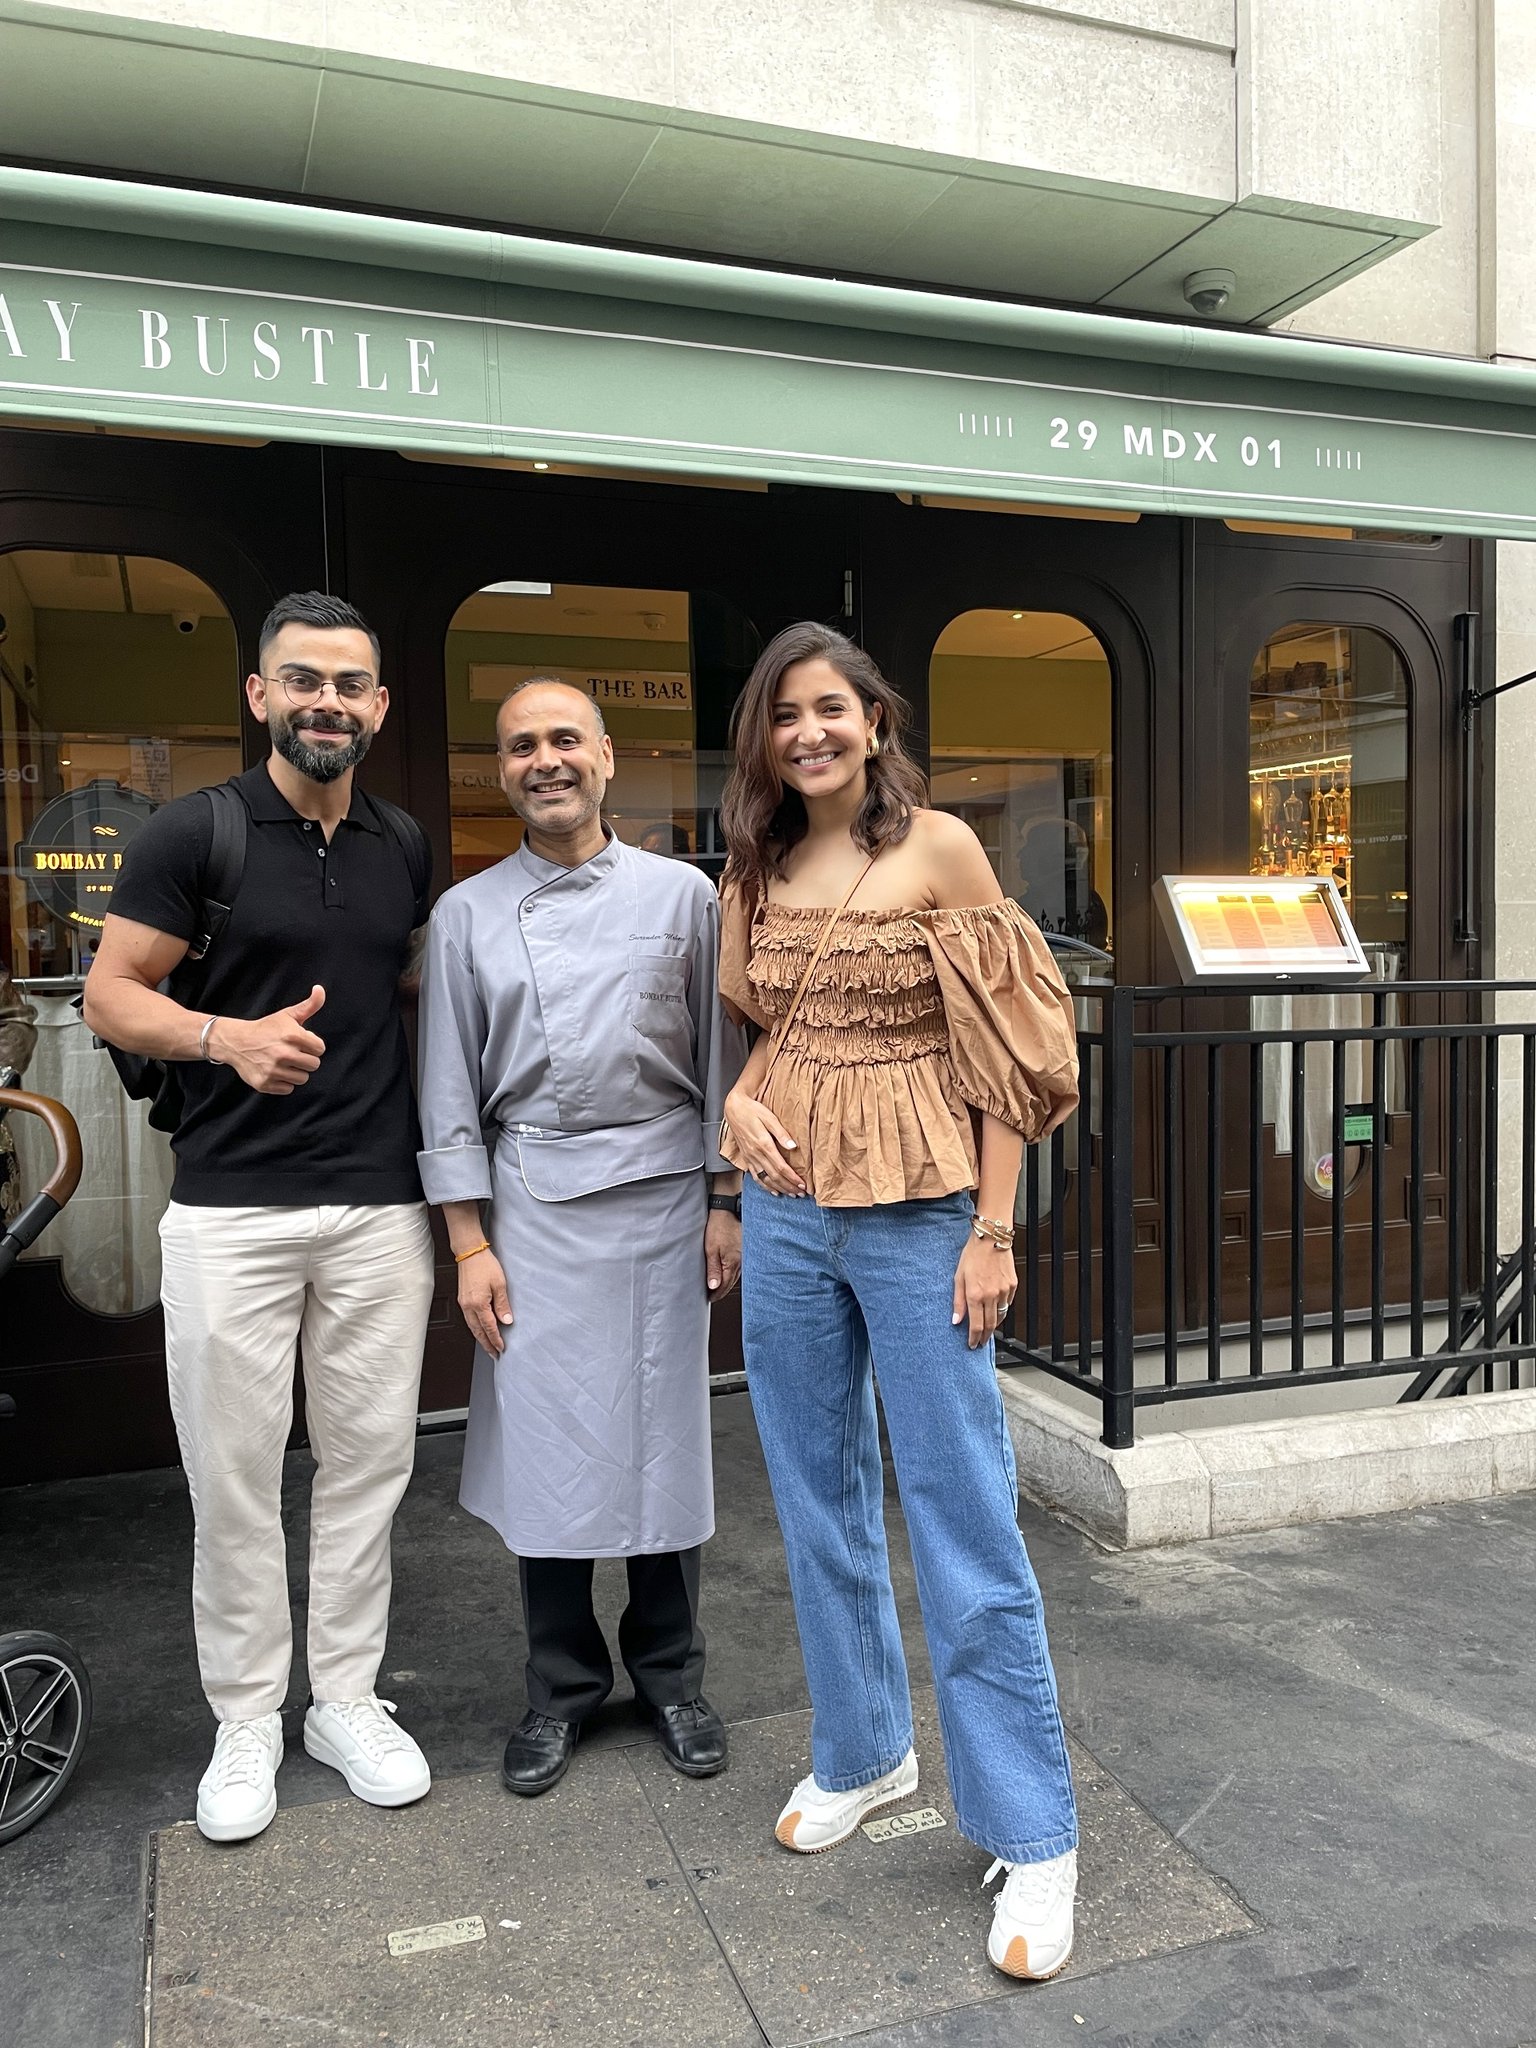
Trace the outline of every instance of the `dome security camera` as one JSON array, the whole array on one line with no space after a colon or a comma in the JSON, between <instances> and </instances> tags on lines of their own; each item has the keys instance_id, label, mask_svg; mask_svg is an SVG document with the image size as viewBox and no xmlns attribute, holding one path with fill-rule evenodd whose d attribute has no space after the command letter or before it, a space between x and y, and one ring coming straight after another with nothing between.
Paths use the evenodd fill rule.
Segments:
<instances>
[{"instance_id":1,"label":"dome security camera","mask_svg":"<svg viewBox=\"0 0 1536 2048\"><path fill-rule=\"evenodd\" d=\"M182 634L190 634L196 631L200 620L200 614L189 610L178 610L171 614L172 623L177 631Z\"/></svg>"},{"instance_id":2,"label":"dome security camera","mask_svg":"<svg viewBox=\"0 0 1536 2048\"><path fill-rule=\"evenodd\" d=\"M1236 284L1235 274L1229 269L1216 269L1198 270L1187 275L1183 281L1182 289L1185 300L1196 312L1206 316L1213 316L1222 310Z\"/></svg>"}]
</instances>

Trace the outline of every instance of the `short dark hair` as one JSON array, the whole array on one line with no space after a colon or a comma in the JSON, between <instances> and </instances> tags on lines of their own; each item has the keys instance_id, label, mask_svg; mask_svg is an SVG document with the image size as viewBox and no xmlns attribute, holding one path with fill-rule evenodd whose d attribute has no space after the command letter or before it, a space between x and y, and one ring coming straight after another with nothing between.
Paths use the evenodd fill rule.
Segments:
<instances>
[{"instance_id":1,"label":"short dark hair","mask_svg":"<svg viewBox=\"0 0 1536 2048\"><path fill-rule=\"evenodd\" d=\"M359 612L349 603L322 591L293 592L279 599L268 614L261 628L258 643L258 662L264 664L269 646L283 628L290 624L300 624L326 630L357 630L366 634L370 642L376 669L382 664L379 637Z\"/></svg>"},{"instance_id":2,"label":"short dark hair","mask_svg":"<svg viewBox=\"0 0 1536 2048\"><path fill-rule=\"evenodd\" d=\"M597 732L600 737L606 732L606 724L596 699L565 679L557 676L538 674L524 678L505 693L497 708L497 726L502 709L518 695L533 688L554 687L572 690L587 701L595 720Z\"/></svg>"}]
</instances>

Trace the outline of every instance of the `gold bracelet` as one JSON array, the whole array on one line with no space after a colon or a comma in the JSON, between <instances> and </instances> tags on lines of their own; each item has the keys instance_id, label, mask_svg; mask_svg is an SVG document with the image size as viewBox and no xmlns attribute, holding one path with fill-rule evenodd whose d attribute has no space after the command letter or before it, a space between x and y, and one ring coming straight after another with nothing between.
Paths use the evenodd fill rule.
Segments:
<instances>
[{"instance_id":1,"label":"gold bracelet","mask_svg":"<svg viewBox=\"0 0 1536 2048\"><path fill-rule=\"evenodd\" d=\"M455 1263L462 1263L484 1251L492 1250L488 1240L484 1240L468 1250L453 1254Z\"/></svg>"},{"instance_id":2,"label":"gold bracelet","mask_svg":"<svg viewBox=\"0 0 1536 2048\"><path fill-rule=\"evenodd\" d=\"M994 1248L1006 1251L1012 1251L1015 1238L1015 1232L1006 1226L997 1224L978 1216L973 1218L971 1225L973 1235L980 1241L989 1244Z\"/></svg>"}]
</instances>

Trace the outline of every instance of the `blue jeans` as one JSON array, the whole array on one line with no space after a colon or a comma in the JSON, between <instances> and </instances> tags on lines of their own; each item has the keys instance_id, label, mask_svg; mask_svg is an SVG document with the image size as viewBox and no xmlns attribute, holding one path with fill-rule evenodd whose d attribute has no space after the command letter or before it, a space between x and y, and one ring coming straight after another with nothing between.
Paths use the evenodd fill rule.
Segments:
<instances>
[{"instance_id":1,"label":"blue jeans","mask_svg":"<svg viewBox=\"0 0 1536 2048\"><path fill-rule=\"evenodd\" d=\"M812 1706L812 1763L817 1784L830 1792L858 1788L894 1769L912 1743L911 1701L886 1549L875 1383L877 1376L910 1542L959 1830L985 1850L1012 1863L1048 1860L1075 1847L1074 1794L1037 1585L1018 1525L1015 1465L989 1343L973 1351L952 1319L952 1284L973 1209L968 1194L866 1208L823 1208L809 1198L773 1197L749 1179L744 1186L743 1330L750 1389L785 1546Z\"/></svg>"}]
</instances>

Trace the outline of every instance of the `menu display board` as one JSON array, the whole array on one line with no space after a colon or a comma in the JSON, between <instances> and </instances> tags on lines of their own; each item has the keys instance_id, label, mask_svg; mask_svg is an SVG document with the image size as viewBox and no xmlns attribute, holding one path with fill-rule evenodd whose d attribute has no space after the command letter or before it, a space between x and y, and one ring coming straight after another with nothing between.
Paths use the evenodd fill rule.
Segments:
<instances>
[{"instance_id":1,"label":"menu display board","mask_svg":"<svg viewBox=\"0 0 1536 2048\"><path fill-rule=\"evenodd\" d=\"M1261 978L1352 981L1366 978L1371 970L1334 880L1320 876L1260 877L1244 876L1167 876L1155 882L1152 892L1186 984L1205 984Z\"/></svg>"}]
</instances>

